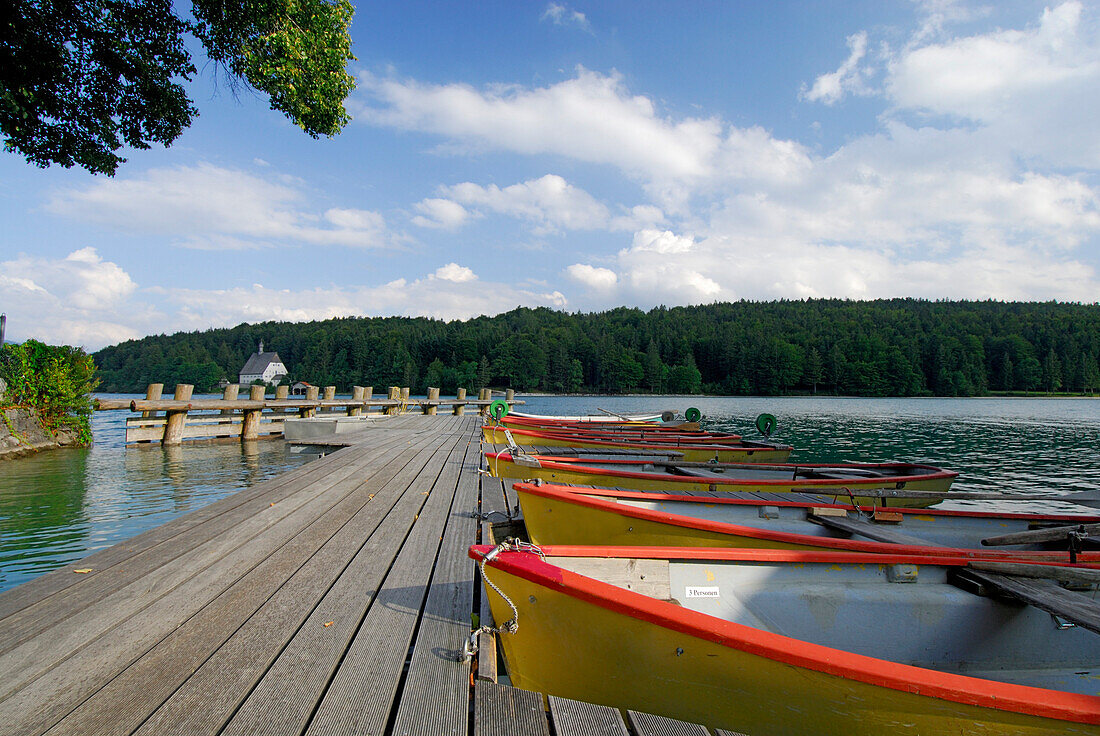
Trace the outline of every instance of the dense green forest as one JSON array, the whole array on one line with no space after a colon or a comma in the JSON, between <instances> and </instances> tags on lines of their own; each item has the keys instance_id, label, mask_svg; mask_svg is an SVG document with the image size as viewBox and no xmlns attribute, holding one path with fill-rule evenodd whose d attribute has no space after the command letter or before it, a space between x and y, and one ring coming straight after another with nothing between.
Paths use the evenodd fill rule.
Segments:
<instances>
[{"instance_id":1,"label":"dense green forest","mask_svg":"<svg viewBox=\"0 0 1100 736\"><path fill-rule=\"evenodd\" d=\"M147 383L193 383L198 391L209 391L225 376L232 382L260 339L282 358L293 378L348 391L351 386L408 386L421 393L430 385L452 394L455 388L510 387L522 391L622 393L629 392L775 395L809 393L879 396L973 396L999 391L1095 392L1100 389L1100 304L924 301L901 299L869 301L823 300L719 303L701 306L570 314L546 309L520 308L498 316L448 322L424 318L345 318L309 323L271 322L198 332L153 336L105 348L94 355L104 391L143 392Z\"/></svg>"}]
</instances>

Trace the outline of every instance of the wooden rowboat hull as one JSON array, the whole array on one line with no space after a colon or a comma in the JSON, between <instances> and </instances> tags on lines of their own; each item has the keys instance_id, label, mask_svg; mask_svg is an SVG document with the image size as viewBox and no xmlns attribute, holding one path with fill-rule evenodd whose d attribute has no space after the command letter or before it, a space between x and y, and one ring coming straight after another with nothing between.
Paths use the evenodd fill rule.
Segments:
<instances>
[{"instance_id":1,"label":"wooden rowboat hull","mask_svg":"<svg viewBox=\"0 0 1100 736\"><path fill-rule=\"evenodd\" d=\"M795 501L783 502L738 498L706 498L545 484L517 483L515 487L529 540L536 544L678 547L711 547L847 551L1017 558L1035 558L1068 561L1067 544L1016 546L1010 549L982 547L982 538L1039 527L1066 526L1100 522L1100 515L1024 514L928 509L856 509L849 505ZM840 519L868 529L864 536L851 536L810 519L817 514L824 520Z\"/></svg>"},{"instance_id":2,"label":"wooden rowboat hull","mask_svg":"<svg viewBox=\"0 0 1100 736\"><path fill-rule=\"evenodd\" d=\"M891 473L877 477L794 478L793 468L814 468L812 464L790 465L791 471L766 477L733 477L732 473L724 477L692 477L661 472L642 461L607 461L598 463L543 456L528 456L537 466L516 463L509 452L487 452L486 456L491 473L496 477L520 480L535 479L562 485L581 485L622 488L637 491L691 493L728 491L781 493L795 491L810 493L832 494L844 499L853 498L859 505L881 505L882 500L860 495L860 489L903 489L907 491L923 491L946 494L957 473L928 466L901 464L853 464L828 467L870 470L896 470L903 474ZM890 506L923 507L933 505L943 499L939 496L928 498L899 498L890 500ZM751 476L752 464L747 464L746 476ZM766 475L762 469L757 475Z\"/></svg>"},{"instance_id":3,"label":"wooden rowboat hull","mask_svg":"<svg viewBox=\"0 0 1100 736\"><path fill-rule=\"evenodd\" d=\"M578 435L573 436L545 433L529 433L511 429L512 438L518 446L571 447L593 449L611 448L649 450L671 450L681 454L682 460L702 462L713 460L720 462L755 462L766 463L785 462L789 457L793 448L789 446L758 444L735 445L731 444L720 444L703 445L663 441L659 442L650 442L595 438ZM482 430L484 440L490 444L509 446L508 438L503 429L484 424Z\"/></svg>"},{"instance_id":4,"label":"wooden rowboat hull","mask_svg":"<svg viewBox=\"0 0 1100 736\"><path fill-rule=\"evenodd\" d=\"M546 561L531 553L502 552L487 564L487 577L516 605L518 630L499 635L510 678L517 687L620 708L628 708L750 734L817 734L841 736L995 734L1100 734L1100 699L1092 672L1100 658L1100 638L1081 629L1058 630L1044 612L973 595L945 583L951 563L923 558L743 550L645 550L638 548L546 548ZM500 595L486 589L497 622L513 617ZM480 559L490 548L471 548L471 558ZM768 630L768 625L788 630L791 636Z\"/></svg>"}]
</instances>

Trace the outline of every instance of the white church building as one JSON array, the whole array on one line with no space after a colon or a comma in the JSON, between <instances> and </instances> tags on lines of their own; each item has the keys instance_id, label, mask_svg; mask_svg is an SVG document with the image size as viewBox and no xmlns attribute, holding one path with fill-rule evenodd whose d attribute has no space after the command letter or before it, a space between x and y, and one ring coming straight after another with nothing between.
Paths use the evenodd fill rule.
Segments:
<instances>
[{"instance_id":1,"label":"white church building","mask_svg":"<svg viewBox=\"0 0 1100 736\"><path fill-rule=\"evenodd\" d=\"M276 352L264 352L264 347L262 339L258 345L258 351L251 356L239 373L239 383L247 386L258 380L270 384L277 385L288 373L287 369Z\"/></svg>"}]
</instances>

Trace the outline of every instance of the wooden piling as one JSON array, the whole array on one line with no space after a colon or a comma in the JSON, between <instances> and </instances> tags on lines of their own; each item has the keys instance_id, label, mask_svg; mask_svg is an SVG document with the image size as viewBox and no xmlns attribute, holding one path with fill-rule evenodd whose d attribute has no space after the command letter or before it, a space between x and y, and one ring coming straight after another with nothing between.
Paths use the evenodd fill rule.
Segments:
<instances>
[{"instance_id":1,"label":"wooden piling","mask_svg":"<svg viewBox=\"0 0 1100 736\"><path fill-rule=\"evenodd\" d=\"M512 389L507 389L505 392L505 400L510 407L513 403L515 398L515 391Z\"/></svg>"},{"instance_id":2,"label":"wooden piling","mask_svg":"<svg viewBox=\"0 0 1100 736\"><path fill-rule=\"evenodd\" d=\"M146 400L158 400L162 398L163 387L163 383L154 383L147 386L146 396ZM142 413L142 418L149 419L155 417L155 411L146 411Z\"/></svg>"},{"instance_id":3,"label":"wooden piling","mask_svg":"<svg viewBox=\"0 0 1100 736\"><path fill-rule=\"evenodd\" d=\"M467 390L464 388L458 388L456 392L456 401L463 402L466 398ZM464 414L464 404L458 403L453 406L453 414L456 416L460 416Z\"/></svg>"},{"instance_id":4,"label":"wooden piling","mask_svg":"<svg viewBox=\"0 0 1100 736\"><path fill-rule=\"evenodd\" d=\"M438 407L433 402L438 402L440 393L440 389L438 388L429 387L427 393L427 401L423 408L423 413L427 415L436 415Z\"/></svg>"},{"instance_id":5,"label":"wooden piling","mask_svg":"<svg viewBox=\"0 0 1100 736\"><path fill-rule=\"evenodd\" d=\"M391 401L400 401L400 388L391 385L388 390L387 398ZM384 410L384 414L389 415L397 415L399 411L399 406L387 406Z\"/></svg>"},{"instance_id":6,"label":"wooden piling","mask_svg":"<svg viewBox=\"0 0 1100 736\"><path fill-rule=\"evenodd\" d=\"M187 418L187 407L179 410L171 410L167 412L165 427L162 439L162 446L177 445L181 443ZM175 388L174 401L186 401L191 398L193 391L193 385L185 384L177 384Z\"/></svg>"},{"instance_id":7,"label":"wooden piling","mask_svg":"<svg viewBox=\"0 0 1100 736\"><path fill-rule=\"evenodd\" d=\"M315 386L308 386L306 389L306 400L311 401L317 401L319 394L319 388ZM316 416L316 408L314 407L300 409L299 416L303 418L308 418Z\"/></svg>"},{"instance_id":8,"label":"wooden piling","mask_svg":"<svg viewBox=\"0 0 1100 736\"><path fill-rule=\"evenodd\" d=\"M258 437L258 431L262 409L249 409L244 412L241 431L241 441L256 440ZM265 398L266 387L262 385L254 385L250 387L250 400L255 401L261 401Z\"/></svg>"},{"instance_id":9,"label":"wooden piling","mask_svg":"<svg viewBox=\"0 0 1100 736\"><path fill-rule=\"evenodd\" d=\"M240 388L239 384L230 384L225 387L223 391L223 401L233 401L237 400ZM221 409L220 414L224 416L231 416L234 412L232 408Z\"/></svg>"},{"instance_id":10,"label":"wooden piling","mask_svg":"<svg viewBox=\"0 0 1100 736\"><path fill-rule=\"evenodd\" d=\"M364 387L358 386L353 386L351 394L353 401L360 401L363 399ZM347 416L359 416L362 412L362 407L350 405L347 408Z\"/></svg>"},{"instance_id":11,"label":"wooden piling","mask_svg":"<svg viewBox=\"0 0 1100 736\"><path fill-rule=\"evenodd\" d=\"M276 386L275 392L275 400L287 400L289 395L289 386L284 384Z\"/></svg>"},{"instance_id":12,"label":"wooden piling","mask_svg":"<svg viewBox=\"0 0 1100 736\"><path fill-rule=\"evenodd\" d=\"M483 388L479 390L479 401L487 402L491 399L491 390L487 388ZM488 403L486 403L479 406L479 414L484 415L482 416L488 415L489 409Z\"/></svg>"}]
</instances>

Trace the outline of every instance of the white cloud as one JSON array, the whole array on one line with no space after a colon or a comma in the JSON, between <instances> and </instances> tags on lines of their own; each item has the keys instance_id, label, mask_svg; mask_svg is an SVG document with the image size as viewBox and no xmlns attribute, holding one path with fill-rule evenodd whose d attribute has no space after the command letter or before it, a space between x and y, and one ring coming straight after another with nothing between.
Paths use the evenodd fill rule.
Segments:
<instances>
[{"instance_id":1,"label":"white cloud","mask_svg":"<svg viewBox=\"0 0 1100 736\"><path fill-rule=\"evenodd\" d=\"M443 198L429 198L423 200L415 205L415 209L422 214L413 217L412 222L418 226L438 229L453 230L459 228L471 218L471 213L459 203Z\"/></svg>"},{"instance_id":2,"label":"white cloud","mask_svg":"<svg viewBox=\"0 0 1100 736\"><path fill-rule=\"evenodd\" d=\"M450 199L471 207L480 207L490 211L527 220L535 224L537 233L554 232L560 230L601 229L607 226L610 219L609 209L586 192L571 185L560 176L546 175L540 178L501 188L496 185L482 186L468 182L441 189Z\"/></svg>"},{"instance_id":3,"label":"white cloud","mask_svg":"<svg viewBox=\"0 0 1100 736\"><path fill-rule=\"evenodd\" d=\"M721 126L716 120L687 118L677 122L659 117L653 102L646 97L629 95L619 74L604 75L579 68L576 77L544 88L528 89L516 86L496 86L481 91L464 84L435 85L362 74L359 87L374 98L375 106L362 105L356 117L371 123L444 135L484 149L508 150L525 154L555 154L591 162L609 164L644 178L692 178L710 174L710 161L721 144Z\"/></svg>"},{"instance_id":4,"label":"white cloud","mask_svg":"<svg viewBox=\"0 0 1100 736\"><path fill-rule=\"evenodd\" d=\"M448 281L455 283L461 283L475 280L478 278L471 269L464 267L452 262L436 270L433 276L437 279Z\"/></svg>"},{"instance_id":5,"label":"white cloud","mask_svg":"<svg viewBox=\"0 0 1100 736\"><path fill-rule=\"evenodd\" d=\"M480 90L465 84L434 85L364 74L360 81L361 92L372 99L357 98L357 118L370 123L446 136L446 150L455 151L458 143L470 151L501 150L527 155L549 154L592 163L610 165L643 184L657 206L671 212L686 213L692 195L734 182L781 182L801 175L809 162L808 150L797 142L778 140L757 126L741 129L723 124L718 118L662 117L655 103L645 96L631 94L618 73L602 74L578 67L575 77L543 88L497 85Z\"/></svg>"},{"instance_id":6,"label":"white cloud","mask_svg":"<svg viewBox=\"0 0 1100 736\"><path fill-rule=\"evenodd\" d=\"M561 4L552 2L547 7L541 18L544 21L548 20L556 25L563 26L575 26L587 32L591 33L591 26L585 14L576 10L572 10Z\"/></svg>"},{"instance_id":7,"label":"white cloud","mask_svg":"<svg viewBox=\"0 0 1100 736\"><path fill-rule=\"evenodd\" d=\"M868 93L866 79L869 75L869 70L860 66L860 62L864 58L867 48L867 33L862 31L847 37L847 44L850 50L849 56L836 71L820 75L809 90L804 88L799 96L810 101L821 101L828 105L836 104L847 92L859 95Z\"/></svg>"},{"instance_id":8,"label":"white cloud","mask_svg":"<svg viewBox=\"0 0 1100 736\"><path fill-rule=\"evenodd\" d=\"M1068 2L1044 10L1037 24L1022 30L1002 29L966 37L946 39L939 43L911 45L890 61L886 86L891 100L901 110L966 119L981 126L982 134L1021 156L1059 167L1100 167L1100 138L1096 134L1095 120L1100 116L1100 36L1094 19L1086 23L1082 3Z\"/></svg>"},{"instance_id":9,"label":"white cloud","mask_svg":"<svg viewBox=\"0 0 1100 736\"><path fill-rule=\"evenodd\" d=\"M662 231L647 229L634 234L631 250L635 252L651 252L663 255L680 255L688 253L694 248L694 239L689 236L678 236L670 231Z\"/></svg>"},{"instance_id":10,"label":"white cloud","mask_svg":"<svg viewBox=\"0 0 1100 736\"><path fill-rule=\"evenodd\" d=\"M462 267L450 264L425 277L413 280L399 279L377 286L334 286L299 290L273 289L259 285L221 290L171 289L164 293L178 325L234 325L244 321L282 320L295 321L320 320L344 316L422 316L440 319L464 319L506 311L520 304L561 308L568 302L559 291L538 291L504 283L482 282Z\"/></svg>"},{"instance_id":11,"label":"white cloud","mask_svg":"<svg viewBox=\"0 0 1100 736\"><path fill-rule=\"evenodd\" d=\"M653 205L637 205L631 208L619 207L619 214L613 215L608 207L583 190L570 184L562 177L555 175L545 176L501 188L495 184L484 186L470 182L440 187L440 193L446 197L426 199L414 206L423 214L413 218L412 223L427 227L454 229L471 219L484 217L486 212L517 218L530 223L535 234L544 235L571 230L591 230L632 231L641 227L657 225L666 220L660 208Z\"/></svg>"},{"instance_id":12,"label":"white cloud","mask_svg":"<svg viewBox=\"0 0 1100 736\"><path fill-rule=\"evenodd\" d=\"M618 284L618 278L615 272L610 269L577 263L566 267L566 273L571 279L590 288L603 291L612 289Z\"/></svg>"},{"instance_id":13,"label":"white cloud","mask_svg":"<svg viewBox=\"0 0 1100 736\"><path fill-rule=\"evenodd\" d=\"M125 307L137 286L126 271L113 262L104 261L92 247L77 250L60 259L25 255L0 263L0 302L4 303L9 317L8 338L18 340L33 338L47 342L98 347L104 344L138 336L144 333L123 323L119 315L136 316Z\"/></svg>"},{"instance_id":14,"label":"white cloud","mask_svg":"<svg viewBox=\"0 0 1100 736\"><path fill-rule=\"evenodd\" d=\"M46 207L50 212L80 221L135 233L173 237L188 233L177 245L205 249L243 249L277 245L301 244L376 247L391 245L395 238L387 232L384 218L378 213L365 210L332 208L322 213L312 212L303 204L307 199L299 184L290 179L276 182L240 171L201 163L194 166L154 169L133 176L98 179L89 185L56 193Z\"/></svg>"}]
</instances>

